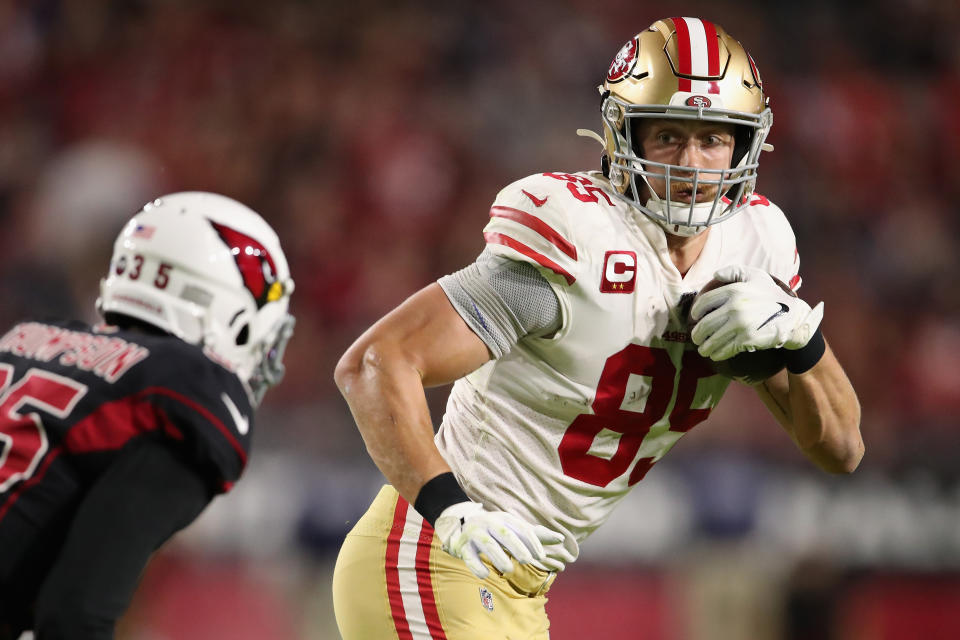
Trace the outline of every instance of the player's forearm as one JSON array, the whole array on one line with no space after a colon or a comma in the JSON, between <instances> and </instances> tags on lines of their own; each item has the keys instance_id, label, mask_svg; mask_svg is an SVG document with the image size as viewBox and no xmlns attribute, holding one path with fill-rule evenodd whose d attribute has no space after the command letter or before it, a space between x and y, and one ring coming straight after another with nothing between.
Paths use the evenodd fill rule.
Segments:
<instances>
[{"instance_id":1,"label":"player's forearm","mask_svg":"<svg viewBox=\"0 0 960 640\"><path fill-rule=\"evenodd\" d=\"M405 499L413 504L422 485L435 476L451 470L433 443L433 429L420 375L413 365L405 360L394 345L373 343L354 345L342 358L336 369L335 378L342 394L347 401L371 457L383 474Z\"/></svg>"},{"instance_id":2,"label":"player's forearm","mask_svg":"<svg viewBox=\"0 0 960 640\"><path fill-rule=\"evenodd\" d=\"M794 438L803 452L823 470L835 473L849 473L856 469L864 453L864 446L860 432L860 406L855 391L829 346L821 359L811 370L799 375L789 374L789 416Z\"/></svg>"}]
</instances>

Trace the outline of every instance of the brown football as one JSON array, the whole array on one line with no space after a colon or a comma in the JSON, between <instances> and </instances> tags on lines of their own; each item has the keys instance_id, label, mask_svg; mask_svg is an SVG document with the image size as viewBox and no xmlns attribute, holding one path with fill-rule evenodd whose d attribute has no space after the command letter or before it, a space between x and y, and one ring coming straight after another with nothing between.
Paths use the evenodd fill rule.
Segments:
<instances>
[{"instance_id":1,"label":"brown football","mask_svg":"<svg viewBox=\"0 0 960 640\"><path fill-rule=\"evenodd\" d=\"M748 352L742 352L726 360L720 361L708 360L714 371L718 374L748 384L757 384L769 378L780 371L785 367L785 351L782 347ZM713 279L706 284L700 291L698 295L717 288L728 283ZM780 286L793 295L789 288L777 281ZM695 323L691 322L691 331Z\"/></svg>"}]
</instances>

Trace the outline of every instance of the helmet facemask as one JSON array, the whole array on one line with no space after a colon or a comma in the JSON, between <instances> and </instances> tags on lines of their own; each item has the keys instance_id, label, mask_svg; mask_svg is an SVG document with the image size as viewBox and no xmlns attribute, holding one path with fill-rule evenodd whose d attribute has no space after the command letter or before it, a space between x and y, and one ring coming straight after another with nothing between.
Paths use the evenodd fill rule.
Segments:
<instances>
[{"instance_id":1,"label":"helmet facemask","mask_svg":"<svg viewBox=\"0 0 960 640\"><path fill-rule=\"evenodd\" d=\"M268 335L269 337L258 349L260 353L256 359L257 363L249 379L249 385L258 405L261 401L264 395L269 387L279 384L285 373L283 359L287 345L293 334L296 319L288 312Z\"/></svg>"},{"instance_id":2,"label":"helmet facemask","mask_svg":"<svg viewBox=\"0 0 960 640\"><path fill-rule=\"evenodd\" d=\"M745 209L755 188L760 151L773 149L764 143L773 120L755 63L743 47L718 25L698 18L667 18L656 22L623 45L611 63L602 90L601 114L605 152L604 169L615 195L663 226L669 234L693 236ZM721 123L734 126L734 153L729 167L707 169L660 163L645 158L636 131L643 119L657 119ZM691 188L707 188L710 198L699 203L693 192L690 203L670 199L671 192L680 182ZM657 194L653 181L663 186Z\"/></svg>"},{"instance_id":3,"label":"helmet facemask","mask_svg":"<svg viewBox=\"0 0 960 640\"><path fill-rule=\"evenodd\" d=\"M268 388L277 384L282 380L285 370L282 360L288 343L293 334L295 319L285 308L271 309L267 308L259 309L246 300L244 309L234 316L230 327L220 327L214 314L204 318L205 330L200 345L214 358L226 362L249 387L255 403L259 405Z\"/></svg>"},{"instance_id":4,"label":"helmet facemask","mask_svg":"<svg viewBox=\"0 0 960 640\"><path fill-rule=\"evenodd\" d=\"M629 104L609 94L603 102L602 117L608 140L614 140L612 152L608 149L609 164L608 175L616 195L659 223L672 235L692 236L701 233L707 227L727 219L747 206L756 184L759 155L773 120L769 109L755 116L733 111L682 105L674 106ZM735 143L731 167L711 169L661 163L644 158L637 132L642 119L672 119L733 124ZM680 183L689 186L695 194L699 188L710 187L713 194L709 201L698 201L694 196L689 203L672 200L668 197ZM650 180L661 182L663 197L659 196Z\"/></svg>"}]
</instances>

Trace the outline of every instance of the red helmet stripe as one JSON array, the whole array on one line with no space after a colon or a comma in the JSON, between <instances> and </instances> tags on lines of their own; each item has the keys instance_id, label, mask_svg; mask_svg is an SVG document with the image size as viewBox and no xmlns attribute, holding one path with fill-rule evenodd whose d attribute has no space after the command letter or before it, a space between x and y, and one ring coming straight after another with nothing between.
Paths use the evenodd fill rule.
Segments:
<instances>
[{"instance_id":1,"label":"red helmet stripe","mask_svg":"<svg viewBox=\"0 0 960 640\"><path fill-rule=\"evenodd\" d=\"M675 26L677 38L678 58L678 73L682 75L691 75L692 71L690 33L685 18L675 17L673 20ZM691 91L691 79L680 77L678 90L687 92Z\"/></svg>"},{"instance_id":2,"label":"red helmet stripe","mask_svg":"<svg viewBox=\"0 0 960 640\"><path fill-rule=\"evenodd\" d=\"M721 73L719 44L716 26L711 22L695 18L673 18L676 29L678 53L678 74L685 75L716 78ZM680 78L678 90L688 92L719 93L719 83L685 78Z\"/></svg>"},{"instance_id":3,"label":"red helmet stripe","mask_svg":"<svg viewBox=\"0 0 960 640\"><path fill-rule=\"evenodd\" d=\"M762 82L760 78L759 72L755 62L751 55L747 51L747 56L750 64L754 79L758 86L760 86L762 91L763 86Z\"/></svg>"},{"instance_id":4,"label":"red helmet stripe","mask_svg":"<svg viewBox=\"0 0 960 640\"><path fill-rule=\"evenodd\" d=\"M708 61L708 76L715 77L720 74L720 65L719 42L715 25L708 21L702 21L704 29L707 47Z\"/></svg>"}]
</instances>

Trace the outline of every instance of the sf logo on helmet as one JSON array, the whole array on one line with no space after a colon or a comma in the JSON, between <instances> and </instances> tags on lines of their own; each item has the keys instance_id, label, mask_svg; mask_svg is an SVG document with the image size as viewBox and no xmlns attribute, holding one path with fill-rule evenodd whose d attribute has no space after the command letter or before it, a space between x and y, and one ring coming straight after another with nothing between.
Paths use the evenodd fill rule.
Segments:
<instances>
[{"instance_id":1,"label":"sf logo on helmet","mask_svg":"<svg viewBox=\"0 0 960 640\"><path fill-rule=\"evenodd\" d=\"M712 104L709 98L699 95L695 95L687 99L685 103L688 106L692 106L700 108L709 108Z\"/></svg>"},{"instance_id":2,"label":"sf logo on helmet","mask_svg":"<svg viewBox=\"0 0 960 640\"><path fill-rule=\"evenodd\" d=\"M638 43L636 37L628 42L619 50L609 68L607 78L608 82L615 82L621 80L631 72L637 59Z\"/></svg>"},{"instance_id":3,"label":"sf logo on helmet","mask_svg":"<svg viewBox=\"0 0 960 640\"><path fill-rule=\"evenodd\" d=\"M284 289L283 284L278 281L276 268L273 258L265 247L256 240L242 233L224 225L211 221L212 225L224 242L230 249L242 277L244 285L252 294L257 304L258 308L262 308L266 303L276 301L282 297Z\"/></svg>"}]
</instances>

